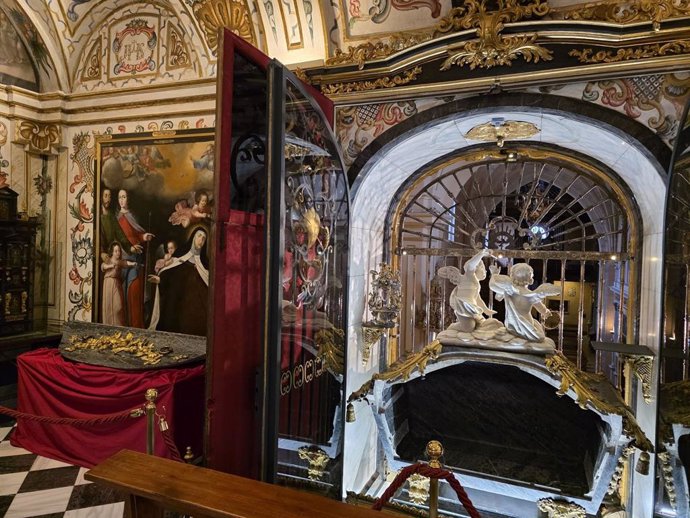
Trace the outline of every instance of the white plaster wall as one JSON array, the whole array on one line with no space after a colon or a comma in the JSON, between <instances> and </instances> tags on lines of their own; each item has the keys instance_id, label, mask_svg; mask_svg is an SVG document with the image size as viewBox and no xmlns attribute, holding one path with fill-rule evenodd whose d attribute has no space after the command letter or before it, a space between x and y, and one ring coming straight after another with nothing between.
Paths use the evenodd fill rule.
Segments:
<instances>
[{"instance_id":1,"label":"white plaster wall","mask_svg":"<svg viewBox=\"0 0 690 518\"><path fill-rule=\"evenodd\" d=\"M472 127L487 122L493 117L532 122L542 130L534 139L588 155L614 170L628 186L638 204L642 219L641 283L640 342L658 353L658 327L661 296L661 270L663 218L666 187L660 175L663 171L659 163L641 150L630 137L602 123L575 114L557 113L533 107L522 107L518 109L503 108L460 113L422 125L384 146L361 171L353 191L352 220L352 240L353 250L350 267L350 311L351 335L361 342L361 335L355 333L364 311L368 283L367 272L381 260L384 217L394 195L402 183L419 168L445 154L470 145L463 135ZM365 409L360 403L357 424L347 423L345 441L346 475L344 489L359 491L372 472L365 473L360 464L362 459L371 459L375 454L375 443L365 436L367 423L358 419ZM636 475L633 481L634 518L652 517L654 477ZM639 404L637 410L640 423L649 438L655 438L656 395L651 405ZM347 395L359 388L375 369L364 372L355 358L349 358ZM363 446L365 442L372 448L367 452ZM357 343L355 349L359 349L362 343Z\"/></svg>"}]
</instances>

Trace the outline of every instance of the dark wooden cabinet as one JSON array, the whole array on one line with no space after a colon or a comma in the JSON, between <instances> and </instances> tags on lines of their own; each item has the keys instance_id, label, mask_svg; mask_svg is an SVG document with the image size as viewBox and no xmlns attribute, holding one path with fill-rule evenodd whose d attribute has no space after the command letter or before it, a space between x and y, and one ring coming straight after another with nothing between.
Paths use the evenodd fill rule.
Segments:
<instances>
[{"instance_id":1,"label":"dark wooden cabinet","mask_svg":"<svg viewBox=\"0 0 690 518\"><path fill-rule=\"evenodd\" d=\"M9 219L0 219L0 336L7 336L29 332L33 330L34 304L34 280L37 221L33 219L25 221L16 218L16 209L12 205L13 201L16 205L16 193L7 188L1 190L0 194L7 209L3 214L9 216Z\"/></svg>"}]
</instances>

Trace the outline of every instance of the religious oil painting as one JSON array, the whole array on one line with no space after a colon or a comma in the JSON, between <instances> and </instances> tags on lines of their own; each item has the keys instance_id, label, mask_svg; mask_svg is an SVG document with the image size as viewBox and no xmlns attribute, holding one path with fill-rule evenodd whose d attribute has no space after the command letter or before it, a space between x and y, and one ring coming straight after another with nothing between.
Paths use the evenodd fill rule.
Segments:
<instances>
[{"instance_id":1,"label":"religious oil painting","mask_svg":"<svg viewBox=\"0 0 690 518\"><path fill-rule=\"evenodd\" d=\"M204 336L207 328L209 277L209 236L214 207L213 191L214 147L214 132L204 129L100 136L97 142L96 243L95 278L97 282L94 298L94 320L104 324Z\"/></svg>"}]
</instances>

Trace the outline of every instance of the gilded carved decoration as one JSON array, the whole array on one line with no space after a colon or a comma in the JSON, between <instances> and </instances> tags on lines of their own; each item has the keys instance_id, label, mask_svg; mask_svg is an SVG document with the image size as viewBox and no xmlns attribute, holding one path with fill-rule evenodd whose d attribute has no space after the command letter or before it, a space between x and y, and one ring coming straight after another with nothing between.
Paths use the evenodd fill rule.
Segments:
<instances>
[{"instance_id":1,"label":"gilded carved decoration","mask_svg":"<svg viewBox=\"0 0 690 518\"><path fill-rule=\"evenodd\" d=\"M169 25L167 35L167 69L169 70L189 67L191 63L190 57L190 53L180 33L173 25Z\"/></svg>"},{"instance_id":2,"label":"gilded carved decoration","mask_svg":"<svg viewBox=\"0 0 690 518\"><path fill-rule=\"evenodd\" d=\"M652 399L651 390L653 361L653 357L649 356L628 356L624 355L625 360L631 367L635 375L641 383L643 398L646 403L651 403Z\"/></svg>"},{"instance_id":3,"label":"gilded carved decoration","mask_svg":"<svg viewBox=\"0 0 690 518\"><path fill-rule=\"evenodd\" d=\"M343 374L344 370L344 334L343 330L335 328L330 328L317 331L314 338L315 342L318 347L319 355L323 360L328 370L335 374Z\"/></svg>"},{"instance_id":4,"label":"gilded carved decoration","mask_svg":"<svg viewBox=\"0 0 690 518\"><path fill-rule=\"evenodd\" d=\"M660 23L666 19L679 17L690 16L690 1L686 0L634 0L619 2L602 2L588 3L583 6L579 5L574 9L563 12L562 18L568 20L602 21L622 24L626 24L651 21L656 31L660 28Z\"/></svg>"},{"instance_id":5,"label":"gilded carved decoration","mask_svg":"<svg viewBox=\"0 0 690 518\"><path fill-rule=\"evenodd\" d=\"M356 92L366 91L384 88L390 88L407 84L417 79L422 70L422 66L417 66L401 74L390 77L390 76L381 77L374 80L370 80L342 83L324 84L321 88L322 93L329 95Z\"/></svg>"},{"instance_id":6,"label":"gilded carved decoration","mask_svg":"<svg viewBox=\"0 0 690 518\"><path fill-rule=\"evenodd\" d=\"M678 40L667 43L659 43L621 49L616 51L606 50L595 52L592 48L578 49L572 49L567 55L577 58L580 63L594 64L603 63L611 63L664 56L690 54L690 40Z\"/></svg>"},{"instance_id":7,"label":"gilded carved decoration","mask_svg":"<svg viewBox=\"0 0 690 518\"><path fill-rule=\"evenodd\" d=\"M619 492L621 483L622 481L626 463L634 451L632 446L629 445L622 449L621 455L618 459L612 478L607 489L607 495L611 496L615 495Z\"/></svg>"},{"instance_id":8,"label":"gilded carved decoration","mask_svg":"<svg viewBox=\"0 0 690 518\"><path fill-rule=\"evenodd\" d=\"M538 500L538 509L546 514L550 518L586 518L586 512L584 508L577 504L563 500L556 500L552 498L547 498Z\"/></svg>"},{"instance_id":9,"label":"gilded carved decoration","mask_svg":"<svg viewBox=\"0 0 690 518\"><path fill-rule=\"evenodd\" d=\"M430 483L430 479L422 475L415 473L410 476L407 481L409 485L409 497L412 502L416 504L425 504L429 497Z\"/></svg>"},{"instance_id":10,"label":"gilded carved decoration","mask_svg":"<svg viewBox=\"0 0 690 518\"><path fill-rule=\"evenodd\" d=\"M257 47L257 40L255 34L250 11L245 0L193 0L192 6L194 15L200 25L208 45L212 52L216 56L219 44L218 37L219 29L225 27Z\"/></svg>"},{"instance_id":11,"label":"gilded carved decoration","mask_svg":"<svg viewBox=\"0 0 690 518\"><path fill-rule=\"evenodd\" d=\"M476 28L477 38L464 43L443 64L440 70L447 70L453 65L467 65L471 68L488 68L501 65L509 65L520 55L527 61L551 60L551 52L535 43L537 34L500 35L506 23L510 23L533 17L542 17L549 12L548 2L541 0L534 0L526 5L516 0L499 0L497 10L489 10L486 0L466 0L464 6L454 8L429 31L410 32L395 36L387 41L368 42L354 47L350 46L346 52L336 48L334 56L326 61L326 65L357 64L361 70L367 61L384 58L410 47L449 33Z\"/></svg>"},{"instance_id":12,"label":"gilded carved decoration","mask_svg":"<svg viewBox=\"0 0 690 518\"><path fill-rule=\"evenodd\" d=\"M81 81L100 80L102 73L102 42L100 36L99 38L92 47L87 56L85 64L81 74Z\"/></svg>"},{"instance_id":13,"label":"gilded carved decoration","mask_svg":"<svg viewBox=\"0 0 690 518\"><path fill-rule=\"evenodd\" d=\"M308 462L308 478L315 481L320 480L323 476L327 465L330 459L326 452L315 446L309 447L300 447L298 450L298 454L299 458Z\"/></svg>"},{"instance_id":14,"label":"gilded carved decoration","mask_svg":"<svg viewBox=\"0 0 690 518\"><path fill-rule=\"evenodd\" d=\"M33 153L43 154L56 152L61 142L61 129L56 123L46 123L31 121L22 121L17 124L16 136L17 142L27 145L29 151Z\"/></svg>"},{"instance_id":15,"label":"gilded carved decoration","mask_svg":"<svg viewBox=\"0 0 690 518\"><path fill-rule=\"evenodd\" d=\"M560 377L560 387L557 393L564 396L570 388L574 391L576 396L576 401L581 408L586 409L588 404L601 413L619 415L623 417L623 425L626 435L633 438L634 445L644 452L654 452L654 447L637 422L632 411L625 403L618 392L608 381L604 375L585 372L579 369L561 353L558 352L552 356L546 358L545 365L550 372Z\"/></svg>"},{"instance_id":16,"label":"gilded carved decoration","mask_svg":"<svg viewBox=\"0 0 690 518\"><path fill-rule=\"evenodd\" d=\"M675 509L677 505L677 495L673 475L673 468L671 460L671 455L668 451L657 454L657 457L660 465L661 477L663 481L665 492L667 493L671 506Z\"/></svg>"},{"instance_id":17,"label":"gilded carved decoration","mask_svg":"<svg viewBox=\"0 0 690 518\"><path fill-rule=\"evenodd\" d=\"M546 1L536 0L524 6L516 0L503 0L498 2L498 9L493 11L488 10L485 1L468 0L463 7L455 8L436 26L435 35L469 29L476 28L478 38L462 44L459 49L448 57L441 66L441 70L448 70L453 65L468 65L470 69L509 65L521 55L526 62L552 59L552 52L535 43L537 38L537 34L500 35L506 23L516 22L533 16L542 17L550 11Z\"/></svg>"},{"instance_id":18,"label":"gilded carved decoration","mask_svg":"<svg viewBox=\"0 0 690 518\"><path fill-rule=\"evenodd\" d=\"M355 47L349 46L347 51L336 49L333 57L326 59L326 65L336 65L357 64L358 68L361 70L366 62L387 57L397 52L432 39L434 34L428 33L412 33L393 36L388 42L380 41L374 42L368 41Z\"/></svg>"},{"instance_id":19,"label":"gilded carved decoration","mask_svg":"<svg viewBox=\"0 0 690 518\"><path fill-rule=\"evenodd\" d=\"M521 138L529 138L539 133L539 128L532 123L521 121L501 121L500 123L488 122L471 128L464 136L470 140L476 140L486 142L496 142L498 147L502 147L505 141Z\"/></svg>"},{"instance_id":20,"label":"gilded carved decoration","mask_svg":"<svg viewBox=\"0 0 690 518\"><path fill-rule=\"evenodd\" d=\"M348 403L357 400L364 399L372 389L375 381L379 380L391 382L399 379L403 381L407 381L413 372L418 371L423 375L429 361L437 359L442 350L442 345L438 340L434 340L423 348L420 352L409 355L400 359L389 366L385 371L375 374L356 391L351 394L348 398Z\"/></svg>"}]
</instances>

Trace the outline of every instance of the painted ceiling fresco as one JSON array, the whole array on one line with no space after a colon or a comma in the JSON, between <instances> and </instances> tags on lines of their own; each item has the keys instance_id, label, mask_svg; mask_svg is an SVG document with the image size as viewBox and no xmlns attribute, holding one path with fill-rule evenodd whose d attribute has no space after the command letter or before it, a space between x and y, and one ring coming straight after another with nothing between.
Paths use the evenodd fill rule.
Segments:
<instances>
[{"instance_id":1,"label":"painted ceiling fresco","mask_svg":"<svg viewBox=\"0 0 690 518\"><path fill-rule=\"evenodd\" d=\"M13 8L0 9L0 83L8 85L16 85L31 90L37 91L39 83L34 67L35 62L27 49L27 44L32 45L38 57L45 57L32 26L27 24L23 13ZM44 59L38 63L47 68L48 64Z\"/></svg>"},{"instance_id":2,"label":"painted ceiling fresco","mask_svg":"<svg viewBox=\"0 0 690 518\"><path fill-rule=\"evenodd\" d=\"M336 0L329 2L313 0L164 0L147 2L108 0L3 0L4 12L15 12L27 22L23 26L33 33L36 44L29 53L34 69L38 70L42 90L85 91L111 86L120 87L125 83L131 86L148 84L154 79L176 81L216 76L218 28L226 26L269 55L290 66L307 67L320 64L340 51L370 40L391 38L404 32L420 31L434 26L455 7L462 6L481 10L485 2L481 0ZM555 0L547 3L555 9L564 9L579 2L569 0ZM149 50L124 55L126 51L141 43ZM518 0L504 0L504 4L513 4ZM21 77L28 77L28 68ZM54 62L48 64L48 54Z\"/></svg>"}]
</instances>

